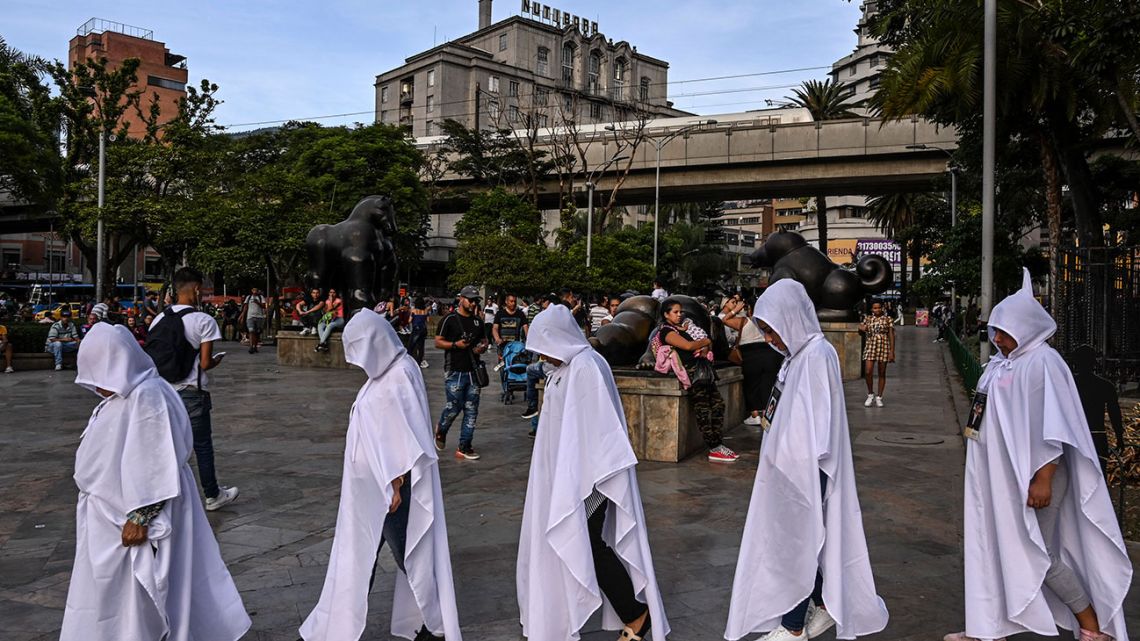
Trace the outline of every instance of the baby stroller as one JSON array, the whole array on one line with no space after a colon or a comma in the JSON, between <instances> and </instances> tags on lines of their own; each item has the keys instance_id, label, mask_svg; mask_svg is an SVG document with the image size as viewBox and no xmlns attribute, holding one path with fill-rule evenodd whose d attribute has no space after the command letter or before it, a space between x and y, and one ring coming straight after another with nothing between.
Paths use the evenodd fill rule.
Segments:
<instances>
[{"instance_id":1,"label":"baby stroller","mask_svg":"<svg viewBox=\"0 0 1140 641\"><path fill-rule=\"evenodd\" d=\"M526 373L527 366L530 360L530 355L525 349L523 341L512 341L505 344L500 351L501 362L499 368L499 372L502 385L502 391L500 397L502 403L508 405L513 404L515 391L525 391L527 382Z\"/></svg>"}]
</instances>

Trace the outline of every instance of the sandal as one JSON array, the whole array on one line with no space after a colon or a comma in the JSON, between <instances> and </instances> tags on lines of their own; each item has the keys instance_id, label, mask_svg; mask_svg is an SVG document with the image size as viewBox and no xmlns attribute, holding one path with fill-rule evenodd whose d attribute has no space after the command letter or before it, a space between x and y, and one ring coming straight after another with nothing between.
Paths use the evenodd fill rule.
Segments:
<instances>
[{"instance_id":1,"label":"sandal","mask_svg":"<svg viewBox=\"0 0 1140 641\"><path fill-rule=\"evenodd\" d=\"M649 631L651 627L651 621L649 616L647 616L640 630L635 633L630 627L625 626L619 636L618 641L642 641L644 637Z\"/></svg>"}]
</instances>

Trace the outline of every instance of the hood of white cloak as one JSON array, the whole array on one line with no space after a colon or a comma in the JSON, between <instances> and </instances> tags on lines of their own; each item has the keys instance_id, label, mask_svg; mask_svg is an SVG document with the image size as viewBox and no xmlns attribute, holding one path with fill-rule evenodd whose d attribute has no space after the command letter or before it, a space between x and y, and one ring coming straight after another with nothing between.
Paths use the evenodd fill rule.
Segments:
<instances>
[{"instance_id":1,"label":"hood of white cloak","mask_svg":"<svg viewBox=\"0 0 1140 641\"><path fill-rule=\"evenodd\" d=\"M814 306L802 284L792 279L782 279L769 286L756 302L754 313L754 317L769 325L779 336L787 347L790 356L794 356L814 337L822 334Z\"/></svg>"},{"instance_id":2,"label":"hood of white cloak","mask_svg":"<svg viewBox=\"0 0 1140 641\"><path fill-rule=\"evenodd\" d=\"M380 315L368 309L360 309L345 326L342 333L342 341L346 361L363 369L370 378L379 378L400 358L406 354L406 350L389 322Z\"/></svg>"},{"instance_id":3,"label":"hood of white cloak","mask_svg":"<svg viewBox=\"0 0 1140 641\"><path fill-rule=\"evenodd\" d=\"M1023 269L1023 285L1021 289L1003 300L992 309L988 322L990 339L993 339L994 329L1000 329L1015 339L1019 346L1010 353L1009 358L1015 358L1028 352L1047 341L1056 331L1056 323L1049 314L1033 296L1031 277L1027 269Z\"/></svg>"},{"instance_id":4,"label":"hood of white cloak","mask_svg":"<svg viewBox=\"0 0 1140 641\"><path fill-rule=\"evenodd\" d=\"M77 376L75 382L97 394L96 388L101 388L125 397L138 385L149 378L158 376L154 363L139 345L136 339L125 326L97 322L81 341L77 356Z\"/></svg>"},{"instance_id":5,"label":"hood of white cloak","mask_svg":"<svg viewBox=\"0 0 1140 641\"><path fill-rule=\"evenodd\" d=\"M526 349L532 352L554 358L565 363L571 361L574 356L591 347L569 311L564 305L550 305L547 309L539 313L529 327L526 343Z\"/></svg>"}]
</instances>

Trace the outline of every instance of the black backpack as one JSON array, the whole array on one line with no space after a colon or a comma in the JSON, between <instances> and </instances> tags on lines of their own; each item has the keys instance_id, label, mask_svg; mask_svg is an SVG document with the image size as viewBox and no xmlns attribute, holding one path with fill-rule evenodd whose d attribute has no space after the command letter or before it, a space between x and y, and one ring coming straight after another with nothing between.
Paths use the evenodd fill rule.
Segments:
<instances>
[{"instance_id":1,"label":"black backpack","mask_svg":"<svg viewBox=\"0 0 1140 641\"><path fill-rule=\"evenodd\" d=\"M195 360L199 357L199 351L186 338L183 319L187 314L197 311L192 307L177 312L164 314L160 321L148 332L144 349L154 362L161 377L172 384L182 382L193 369Z\"/></svg>"}]
</instances>

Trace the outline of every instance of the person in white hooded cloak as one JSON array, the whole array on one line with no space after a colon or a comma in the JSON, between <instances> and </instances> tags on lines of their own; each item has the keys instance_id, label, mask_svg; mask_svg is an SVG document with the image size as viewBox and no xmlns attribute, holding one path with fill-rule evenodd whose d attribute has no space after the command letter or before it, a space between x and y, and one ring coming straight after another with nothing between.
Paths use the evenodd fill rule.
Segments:
<instances>
[{"instance_id":1,"label":"person in white hooded cloak","mask_svg":"<svg viewBox=\"0 0 1140 641\"><path fill-rule=\"evenodd\" d=\"M788 278L773 283L758 300L754 312L770 346L786 356L761 419L764 430L759 463L735 574L725 638L734 641L754 632L767 632L766 641L814 638L834 625L839 639L850 639L884 630L889 616L884 603L876 593L857 496L841 375L837 354L822 333L813 304L801 284Z\"/></svg>"},{"instance_id":2,"label":"person in white hooded cloak","mask_svg":"<svg viewBox=\"0 0 1140 641\"><path fill-rule=\"evenodd\" d=\"M533 641L575 641L584 623L601 606L604 628L622 631L618 640L637 641L648 635L655 640L664 640L669 631L654 572L635 469L637 461L630 444L622 405L608 363L590 347L566 306L552 305L535 317L527 337L527 350L542 355L553 368L547 376L543 406L531 462L520 540L516 580L523 634Z\"/></svg>"},{"instance_id":3,"label":"person in white hooded cloak","mask_svg":"<svg viewBox=\"0 0 1140 641\"><path fill-rule=\"evenodd\" d=\"M998 349L982 374L965 433L968 438L964 506L965 603L966 631L945 636L946 641L990 640L1028 631L1056 637L1059 626L1079 634L1081 641L1127 640L1122 604L1131 582L1132 570L1071 372L1059 354L1045 342L1057 331L1055 322L1033 296L1031 278L1025 270L1022 289L1002 301L992 311L987 325L991 341Z\"/></svg>"},{"instance_id":4,"label":"person in white hooded cloak","mask_svg":"<svg viewBox=\"0 0 1140 641\"><path fill-rule=\"evenodd\" d=\"M126 327L100 323L91 328L78 353L76 382L103 398L90 417L77 452L74 478L79 490L76 518L76 551L60 637L61 641L126 639L180 641L237 641L252 625L212 532L188 462L193 440L189 419L177 392L159 376L152 362Z\"/></svg>"},{"instance_id":5,"label":"person in white hooded cloak","mask_svg":"<svg viewBox=\"0 0 1140 641\"><path fill-rule=\"evenodd\" d=\"M438 640L461 641L455 598L437 456L432 443L433 429L420 366L406 351L389 322L371 310L360 310L345 326L342 336L346 361L363 369L369 378L358 393L350 412L337 523L325 581L318 603L299 629L304 641L356 641L364 633L370 591L380 548L387 542L397 565L391 623L391 635L422 641Z\"/></svg>"}]
</instances>

